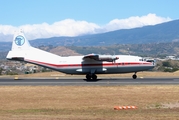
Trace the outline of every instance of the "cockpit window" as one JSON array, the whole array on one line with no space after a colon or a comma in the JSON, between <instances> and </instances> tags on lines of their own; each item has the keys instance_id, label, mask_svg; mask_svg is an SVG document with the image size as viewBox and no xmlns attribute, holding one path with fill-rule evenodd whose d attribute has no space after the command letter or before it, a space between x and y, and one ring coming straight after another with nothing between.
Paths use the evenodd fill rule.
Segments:
<instances>
[{"instance_id":1,"label":"cockpit window","mask_svg":"<svg viewBox=\"0 0 179 120\"><path fill-rule=\"evenodd\" d=\"M146 61L146 58L142 58L140 59L138 60L140 61Z\"/></svg>"},{"instance_id":2,"label":"cockpit window","mask_svg":"<svg viewBox=\"0 0 179 120\"><path fill-rule=\"evenodd\" d=\"M143 61L143 59L139 59L139 61Z\"/></svg>"},{"instance_id":3,"label":"cockpit window","mask_svg":"<svg viewBox=\"0 0 179 120\"><path fill-rule=\"evenodd\" d=\"M154 60L147 60L147 62L154 62Z\"/></svg>"}]
</instances>

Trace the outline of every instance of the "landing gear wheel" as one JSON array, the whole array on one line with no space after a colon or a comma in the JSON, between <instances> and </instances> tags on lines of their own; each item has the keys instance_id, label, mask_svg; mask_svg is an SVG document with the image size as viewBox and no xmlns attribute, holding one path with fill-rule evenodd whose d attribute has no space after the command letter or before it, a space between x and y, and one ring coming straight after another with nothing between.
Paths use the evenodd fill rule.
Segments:
<instances>
[{"instance_id":1,"label":"landing gear wheel","mask_svg":"<svg viewBox=\"0 0 179 120\"><path fill-rule=\"evenodd\" d=\"M87 74L86 77L87 80L91 80L91 75L89 74Z\"/></svg>"},{"instance_id":2,"label":"landing gear wheel","mask_svg":"<svg viewBox=\"0 0 179 120\"><path fill-rule=\"evenodd\" d=\"M97 80L97 75L93 74L86 74L86 77L87 81L95 81ZM92 79L93 80L91 80L91 79Z\"/></svg>"},{"instance_id":3,"label":"landing gear wheel","mask_svg":"<svg viewBox=\"0 0 179 120\"><path fill-rule=\"evenodd\" d=\"M136 80L137 76L135 73L132 77L133 77L134 80L135 78Z\"/></svg>"},{"instance_id":4,"label":"landing gear wheel","mask_svg":"<svg viewBox=\"0 0 179 120\"><path fill-rule=\"evenodd\" d=\"M98 79L97 78L97 77L94 73L92 76L93 81L94 80Z\"/></svg>"}]
</instances>

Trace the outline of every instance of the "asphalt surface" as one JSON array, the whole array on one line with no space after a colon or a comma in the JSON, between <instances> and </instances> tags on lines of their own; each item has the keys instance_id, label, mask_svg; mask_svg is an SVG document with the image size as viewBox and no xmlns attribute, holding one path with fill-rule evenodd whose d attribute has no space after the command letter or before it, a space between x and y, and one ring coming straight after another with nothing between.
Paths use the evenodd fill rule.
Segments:
<instances>
[{"instance_id":1,"label":"asphalt surface","mask_svg":"<svg viewBox=\"0 0 179 120\"><path fill-rule=\"evenodd\" d=\"M97 86L110 86L127 85L179 85L179 78L139 78L135 79L129 78L109 78L99 79L95 81L86 81L86 79L76 78L72 79L72 78L35 78L31 79L33 78L13 79L15 78L0 78L0 86L42 86L46 85L53 86L68 86L66 85L75 86L86 86L90 85Z\"/></svg>"}]
</instances>

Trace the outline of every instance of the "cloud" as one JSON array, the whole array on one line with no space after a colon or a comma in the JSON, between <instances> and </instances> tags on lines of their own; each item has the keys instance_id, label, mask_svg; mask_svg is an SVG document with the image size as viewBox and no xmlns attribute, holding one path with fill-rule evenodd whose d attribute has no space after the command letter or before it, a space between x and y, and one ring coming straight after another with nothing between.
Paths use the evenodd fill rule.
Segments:
<instances>
[{"instance_id":1,"label":"cloud","mask_svg":"<svg viewBox=\"0 0 179 120\"><path fill-rule=\"evenodd\" d=\"M171 21L171 18L165 18L157 16L155 15L157 14L150 14L152 13L148 14L149 15L138 17L140 16L130 17L126 19L115 19L111 21L105 26L104 25L104 29L108 30L106 31L111 31L121 29L129 29L139 27L150 25L154 25L165 22L170 21Z\"/></svg>"},{"instance_id":2,"label":"cloud","mask_svg":"<svg viewBox=\"0 0 179 120\"><path fill-rule=\"evenodd\" d=\"M127 29L149 25L153 25L169 21L172 19L170 18L166 18L158 16L155 14L147 14L149 15L139 17L139 16L130 17L125 19L116 19L112 20L107 24L103 26L100 26L94 23L92 23L85 21L78 21L71 19L67 19L53 23L53 24L44 23L40 24L35 24L29 25L31 24L24 25L17 27L16 27L9 25L0 25L0 41L12 41L8 39L10 38L4 39L5 38L4 36L14 35L14 31L21 29L25 32L27 38L31 40L34 39L41 38L45 38L61 36L77 36L87 34L92 34L106 32L121 29ZM1 39L2 37L3 39L3 40Z\"/></svg>"}]
</instances>

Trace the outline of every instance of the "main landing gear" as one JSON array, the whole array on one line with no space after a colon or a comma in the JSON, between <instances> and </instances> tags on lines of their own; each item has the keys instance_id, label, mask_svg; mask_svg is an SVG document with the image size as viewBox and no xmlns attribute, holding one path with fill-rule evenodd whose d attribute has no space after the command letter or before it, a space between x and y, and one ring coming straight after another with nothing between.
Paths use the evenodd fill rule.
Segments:
<instances>
[{"instance_id":1,"label":"main landing gear","mask_svg":"<svg viewBox=\"0 0 179 120\"><path fill-rule=\"evenodd\" d=\"M93 80L97 80L97 75L93 74L87 74L86 77L87 80L91 80L92 79Z\"/></svg>"},{"instance_id":2,"label":"main landing gear","mask_svg":"<svg viewBox=\"0 0 179 120\"><path fill-rule=\"evenodd\" d=\"M132 77L134 79L136 79L137 78L136 71Z\"/></svg>"}]
</instances>

